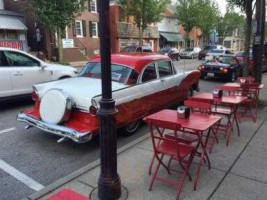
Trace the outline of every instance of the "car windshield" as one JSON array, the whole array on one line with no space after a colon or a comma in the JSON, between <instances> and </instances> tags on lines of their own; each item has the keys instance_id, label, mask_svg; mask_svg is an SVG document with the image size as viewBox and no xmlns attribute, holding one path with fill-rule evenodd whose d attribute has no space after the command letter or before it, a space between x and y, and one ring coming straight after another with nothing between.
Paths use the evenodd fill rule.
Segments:
<instances>
[{"instance_id":1,"label":"car windshield","mask_svg":"<svg viewBox=\"0 0 267 200\"><path fill-rule=\"evenodd\" d=\"M230 56L223 56L221 57L214 58L212 59L207 61L208 63L212 62L216 62L228 64L232 64L234 61L235 60L234 57Z\"/></svg>"},{"instance_id":2,"label":"car windshield","mask_svg":"<svg viewBox=\"0 0 267 200\"><path fill-rule=\"evenodd\" d=\"M187 48L189 49L185 49L185 52L190 52L194 50L191 48Z\"/></svg>"},{"instance_id":3,"label":"car windshield","mask_svg":"<svg viewBox=\"0 0 267 200\"><path fill-rule=\"evenodd\" d=\"M224 50L211 50L210 53L224 53Z\"/></svg>"},{"instance_id":4,"label":"car windshield","mask_svg":"<svg viewBox=\"0 0 267 200\"><path fill-rule=\"evenodd\" d=\"M207 46L203 49L205 50L209 50L216 49L216 46Z\"/></svg>"},{"instance_id":5,"label":"car windshield","mask_svg":"<svg viewBox=\"0 0 267 200\"><path fill-rule=\"evenodd\" d=\"M244 55L244 53L243 52L239 52L235 55L238 57L243 57Z\"/></svg>"},{"instance_id":6,"label":"car windshield","mask_svg":"<svg viewBox=\"0 0 267 200\"><path fill-rule=\"evenodd\" d=\"M138 72L137 72L129 67L115 64L111 64L111 75L112 81L118 82L121 83L128 85L133 85L137 83L138 77L139 76ZM89 62L82 70L79 74L80 77L87 77L101 79L101 63L99 62Z\"/></svg>"},{"instance_id":7,"label":"car windshield","mask_svg":"<svg viewBox=\"0 0 267 200\"><path fill-rule=\"evenodd\" d=\"M131 52L136 52L136 47L132 46L128 47L126 47L121 51L124 52L128 52L133 53Z\"/></svg>"},{"instance_id":8,"label":"car windshield","mask_svg":"<svg viewBox=\"0 0 267 200\"><path fill-rule=\"evenodd\" d=\"M162 48L160 51L160 53L167 53L172 49L168 48Z\"/></svg>"}]
</instances>

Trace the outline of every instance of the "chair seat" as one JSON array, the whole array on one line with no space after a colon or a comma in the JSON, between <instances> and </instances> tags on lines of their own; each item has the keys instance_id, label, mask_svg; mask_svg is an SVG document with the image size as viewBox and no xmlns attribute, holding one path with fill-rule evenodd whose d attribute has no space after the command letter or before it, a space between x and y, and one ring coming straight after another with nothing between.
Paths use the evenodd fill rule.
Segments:
<instances>
[{"instance_id":1,"label":"chair seat","mask_svg":"<svg viewBox=\"0 0 267 200\"><path fill-rule=\"evenodd\" d=\"M175 158L177 158L177 143L165 141L164 141L157 147L156 151L160 153L167 154ZM194 149L194 147L180 143L179 144L179 156L182 158L186 157L187 155L191 154Z\"/></svg>"},{"instance_id":2,"label":"chair seat","mask_svg":"<svg viewBox=\"0 0 267 200\"><path fill-rule=\"evenodd\" d=\"M212 108L212 113L215 114L229 115L233 114L232 113L231 109L225 108Z\"/></svg>"},{"instance_id":3,"label":"chair seat","mask_svg":"<svg viewBox=\"0 0 267 200\"><path fill-rule=\"evenodd\" d=\"M166 138L176 140L178 137L179 142L181 142L187 144L191 144L198 141L198 137L195 135L183 133L177 133L177 138L172 134L174 133L169 133L165 134L165 136Z\"/></svg>"}]
</instances>

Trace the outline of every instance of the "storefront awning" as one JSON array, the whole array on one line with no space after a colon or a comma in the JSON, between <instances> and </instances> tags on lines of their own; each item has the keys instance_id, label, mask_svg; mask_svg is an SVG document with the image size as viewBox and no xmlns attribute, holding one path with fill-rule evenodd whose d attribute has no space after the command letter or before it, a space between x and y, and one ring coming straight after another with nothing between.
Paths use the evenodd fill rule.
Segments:
<instances>
[{"instance_id":1,"label":"storefront awning","mask_svg":"<svg viewBox=\"0 0 267 200\"><path fill-rule=\"evenodd\" d=\"M177 33L166 33L160 32L160 35L165 38L168 42L177 42L184 41L183 37L179 34Z\"/></svg>"},{"instance_id":2,"label":"storefront awning","mask_svg":"<svg viewBox=\"0 0 267 200\"><path fill-rule=\"evenodd\" d=\"M4 15L0 15L0 29L11 30L27 30L27 28L25 24L24 25L23 17L18 16Z\"/></svg>"}]
</instances>

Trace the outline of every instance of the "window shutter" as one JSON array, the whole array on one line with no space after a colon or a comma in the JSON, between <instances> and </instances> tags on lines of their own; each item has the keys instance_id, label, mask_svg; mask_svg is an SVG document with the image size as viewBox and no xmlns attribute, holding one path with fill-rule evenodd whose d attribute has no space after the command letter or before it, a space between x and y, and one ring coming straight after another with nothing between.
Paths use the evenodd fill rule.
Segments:
<instances>
[{"instance_id":1,"label":"window shutter","mask_svg":"<svg viewBox=\"0 0 267 200\"><path fill-rule=\"evenodd\" d=\"M87 0L88 7L88 11L91 12L91 0Z\"/></svg>"},{"instance_id":2,"label":"window shutter","mask_svg":"<svg viewBox=\"0 0 267 200\"><path fill-rule=\"evenodd\" d=\"M86 21L84 20L82 20L82 26L83 32L83 36L86 37Z\"/></svg>"},{"instance_id":3,"label":"window shutter","mask_svg":"<svg viewBox=\"0 0 267 200\"><path fill-rule=\"evenodd\" d=\"M76 30L75 23L75 19L72 24L72 29L73 35L75 38L76 34Z\"/></svg>"},{"instance_id":4,"label":"window shutter","mask_svg":"<svg viewBox=\"0 0 267 200\"><path fill-rule=\"evenodd\" d=\"M89 34L91 38L93 36L92 29L92 23L93 22L89 21Z\"/></svg>"},{"instance_id":5,"label":"window shutter","mask_svg":"<svg viewBox=\"0 0 267 200\"><path fill-rule=\"evenodd\" d=\"M101 12L99 10L100 7L99 4L99 0L96 0L97 12L97 13Z\"/></svg>"},{"instance_id":6,"label":"window shutter","mask_svg":"<svg viewBox=\"0 0 267 200\"><path fill-rule=\"evenodd\" d=\"M100 24L101 23L97 22L97 36L100 37Z\"/></svg>"}]
</instances>

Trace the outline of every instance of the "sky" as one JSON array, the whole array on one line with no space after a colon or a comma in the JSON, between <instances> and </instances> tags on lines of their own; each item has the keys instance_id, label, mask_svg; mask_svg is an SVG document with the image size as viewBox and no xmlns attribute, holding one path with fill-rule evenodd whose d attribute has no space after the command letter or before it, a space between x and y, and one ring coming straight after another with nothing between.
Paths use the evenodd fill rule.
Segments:
<instances>
[{"instance_id":1,"label":"sky","mask_svg":"<svg viewBox=\"0 0 267 200\"><path fill-rule=\"evenodd\" d=\"M226 0L213 0L216 1L219 7L220 12L221 10L222 15L224 15L226 11L226 8L227 4ZM174 4L176 1L176 0L172 0ZM241 11L237 9L236 11L239 12Z\"/></svg>"}]
</instances>

